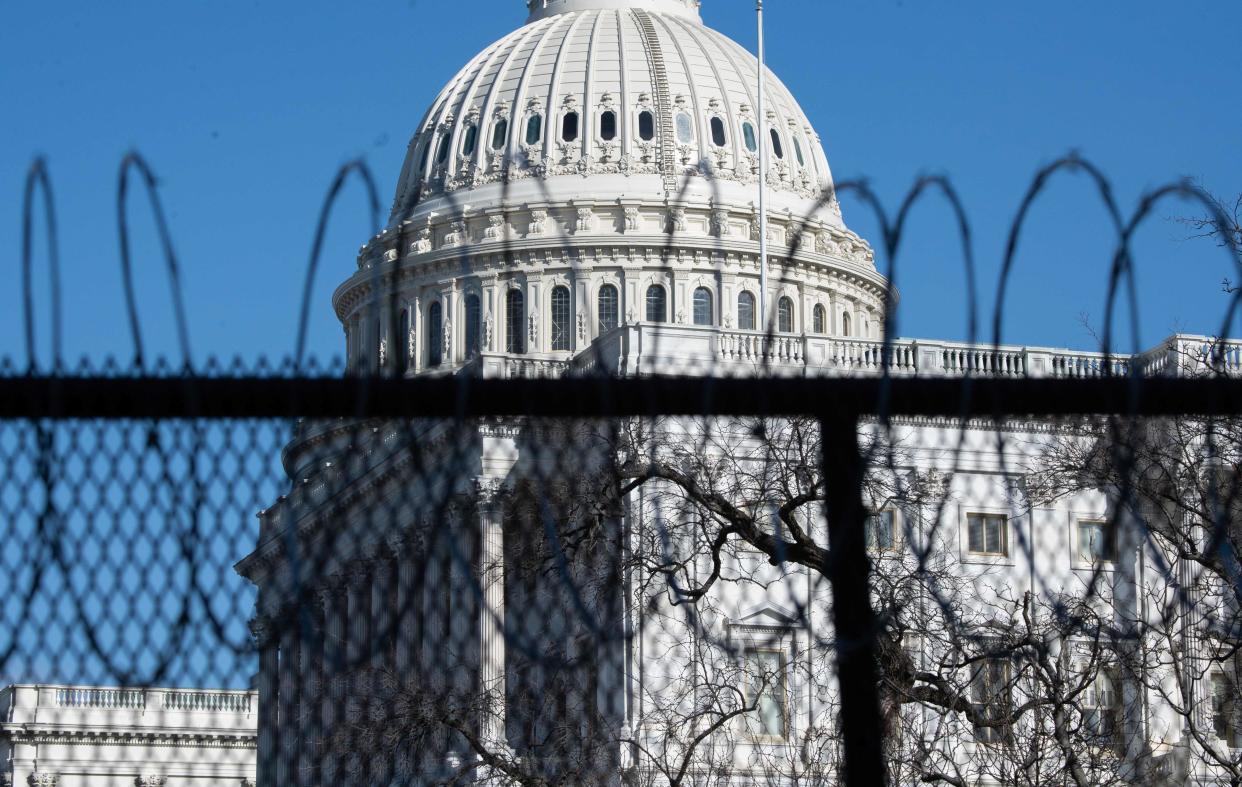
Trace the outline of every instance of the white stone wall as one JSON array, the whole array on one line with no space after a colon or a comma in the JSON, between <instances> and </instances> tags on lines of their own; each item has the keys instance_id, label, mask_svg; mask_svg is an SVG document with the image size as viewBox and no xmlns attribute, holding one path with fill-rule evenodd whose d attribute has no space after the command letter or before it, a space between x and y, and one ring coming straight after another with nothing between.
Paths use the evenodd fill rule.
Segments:
<instances>
[{"instance_id":1,"label":"white stone wall","mask_svg":"<svg viewBox=\"0 0 1242 787\"><path fill-rule=\"evenodd\" d=\"M68 787L242 787L255 784L257 699L254 692L157 689L128 689L51 685L12 685L0 691L0 746L4 751L4 784Z\"/></svg>"}]
</instances>

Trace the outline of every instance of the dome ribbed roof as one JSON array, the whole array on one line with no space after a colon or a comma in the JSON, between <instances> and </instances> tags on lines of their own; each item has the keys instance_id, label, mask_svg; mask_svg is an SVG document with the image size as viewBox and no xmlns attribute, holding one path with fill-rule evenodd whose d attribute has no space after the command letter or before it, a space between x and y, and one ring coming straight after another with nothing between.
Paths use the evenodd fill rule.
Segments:
<instances>
[{"instance_id":1,"label":"dome ribbed roof","mask_svg":"<svg viewBox=\"0 0 1242 787\"><path fill-rule=\"evenodd\" d=\"M570 199L589 193L597 197L650 196L746 206L758 198L755 135L766 132L772 210L841 223L835 204L816 210L820 191L832 182L829 167L819 139L793 96L771 72L767 74L764 125L756 116L757 59L737 43L700 23L695 0L532 0L532 22L492 44L470 61L439 94L410 144L394 203L393 223L434 209L446 199L454 204Z\"/></svg>"}]
</instances>

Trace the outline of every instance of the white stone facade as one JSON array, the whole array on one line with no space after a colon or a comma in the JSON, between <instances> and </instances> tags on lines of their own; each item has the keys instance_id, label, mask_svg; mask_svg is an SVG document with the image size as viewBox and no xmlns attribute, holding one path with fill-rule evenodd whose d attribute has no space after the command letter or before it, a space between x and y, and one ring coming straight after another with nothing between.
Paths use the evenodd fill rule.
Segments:
<instances>
[{"instance_id":1,"label":"white stone facade","mask_svg":"<svg viewBox=\"0 0 1242 787\"><path fill-rule=\"evenodd\" d=\"M132 689L55 685L12 685L0 691L0 784L24 787L253 787L255 781L256 722L257 698L254 692L164 689Z\"/></svg>"},{"instance_id":2,"label":"white stone facade","mask_svg":"<svg viewBox=\"0 0 1242 787\"><path fill-rule=\"evenodd\" d=\"M843 223L820 141L789 92L769 74L766 118L755 117L756 61L746 51L703 25L692 0L531 0L528 24L485 49L444 88L412 139L387 228L361 248L357 269L333 295L351 369L391 375L520 376L690 374L1090 377L1129 373L1172 377L1201 372L1205 345L1228 374L1242 373L1242 345L1178 335L1136 356L914 339L882 342L883 315L897 297L876 269L870 247ZM536 609L550 641L581 643L588 632L572 620L585 602L554 586L520 589L508 557L523 487L533 483L546 502L605 463L573 435L548 435L518 420L480 423L305 423L283 457L295 489L262 514L259 544L237 569L260 588L255 627L261 650L259 783L364 783L393 779L392 751L368 767L357 747L315 748L368 714L367 671L427 685L460 684L496 701L475 720L480 745L444 739L417 752L411 783L453 779L506 783L476 750L513 755L513 717L522 714L523 657L508 643L505 626ZM829 593L812 572L740 547L723 562L736 581L714 588L693 627L631 575L622 583L627 612L608 618L605 645L575 655L592 662L593 696L565 700L570 709L604 704L595 756L609 783L668 784L653 755L678 727L670 721L707 676L737 682L736 650L768 653L782 665L780 734L757 735L723 724L714 762L696 762L702 784L815 784L817 774L804 770L808 741L836 728ZM1147 610L1186 578L1149 570L1168 558L1126 527L1102 589L1081 559L1083 526L1112 517L1114 501L1102 490L1035 502L1021 497L1026 469L1058 434L1051 425L910 419L894 425L902 459L879 469L893 479L919 479L919 502L869 503L892 516L911 543L931 537L935 565L969 602L974 635L1012 619L1017 600L1086 596L1118 627L1148 625ZM1160 686L1125 684L1124 744L1111 784L1133 777L1141 760L1151 782L1216 778L1193 747L1165 689L1191 674L1178 666ZM635 489L603 515L605 556L629 557L677 519L665 486ZM994 750L962 717L911 705L906 720L968 784L997 782L982 766ZM651 433L651 452L704 445L698 459L761 453L744 432L699 432L703 425L686 418ZM770 135L770 274L764 302L760 282L755 134ZM931 631L903 642L921 663L940 657ZM814 542L826 543L826 523L818 512L804 523ZM1205 672L1182 688L1206 704ZM1190 634L1177 651L1211 662ZM1209 739L1227 759L1242 739ZM876 554L881 572L903 558ZM828 752L819 779L836 779ZM717 643L691 653L685 641Z\"/></svg>"}]
</instances>

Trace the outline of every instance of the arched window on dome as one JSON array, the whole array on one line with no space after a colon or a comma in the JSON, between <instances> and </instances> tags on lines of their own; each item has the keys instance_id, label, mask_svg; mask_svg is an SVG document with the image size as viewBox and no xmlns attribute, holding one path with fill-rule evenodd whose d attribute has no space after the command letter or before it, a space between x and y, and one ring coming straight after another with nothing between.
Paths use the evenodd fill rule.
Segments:
<instances>
[{"instance_id":1,"label":"arched window on dome","mask_svg":"<svg viewBox=\"0 0 1242 787\"><path fill-rule=\"evenodd\" d=\"M442 166L447 162L450 150L451 140L449 135L446 132L440 139L436 157L437 166Z\"/></svg>"},{"instance_id":2,"label":"arched window on dome","mask_svg":"<svg viewBox=\"0 0 1242 787\"><path fill-rule=\"evenodd\" d=\"M727 143L727 139L726 132L723 120L718 116L712 116L709 122L712 142L716 147L724 147Z\"/></svg>"},{"instance_id":3,"label":"arched window on dome","mask_svg":"<svg viewBox=\"0 0 1242 787\"><path fill-rule=\"evenodd\" d=\"M646 321L656 323L662 323L667 321L667 297L665 289L661 285L654 284L649 286L646 292Z\"/></svg>"},{"instance_id":4,"label":"arched window on dome","mask_svg":"<svg viewBox=\"0 0 1242 787\"><path fill-rule=\"evenodd\" d=\"M508 131L508 120L502 117L495 120L493 126L493 131L491 143L491 148L495 151L503 150L506 144Z\"/></svg>"},{"instance_id":5,"label":"arched window on dome","mask_svg":"<svg viewBox=\"0 0 1242 787\"><path fill-rule=\"evenodd\" d=\"M615 112L611 110L606 110L600 114L599 129L600 138L605 141L610 141L616 138L617 134L617 116Z\"/></svg>"},{"instance_id":6,"label":"arched window on dome","mask_svg":"<svg viewBox=\"0 0 1242 787\"><path fill-rule=\"evenodd\" d=\"M520 354L525 353L525 319L524 296L522 290L514 288L508 291L506 295L506 352Z\"/></svg>"},{"instance_id":7,"label":"arched window on dome","mask_svg":"<svg viewBox=\"0 0 1242 787\"><path fill-rule=\"evenodd\" d=\"M443 316L442 307L440 301L435 301L429 306L427 331L428 343L428 367L438 367L443 362Z\"/></svg>"},{"instance_id":8,"label":"arched window on dome","mask_svg":"<svg viewBox=\"0 0 1242 787\"><path fill-rule=\"evenodd\" d=\"M418 174L420 178L427 176L427 169L432 145L432 141L429 137L425 142L420 159Z\"/></svg>"},{"instance_id":9,"label":"arched window on dome","mask_svg":"<svg viewBox=\"0 0 1242 787\"><path fill-rule=\"evenodd\" d=\"M713 295L710 289L703 287L699 287L694 290L693 297L693 324L700 326L710 326L714 324L713 313Z\"/></svg>"},{"instance_id":10,"label":"arched window on dome","mask_svg":"<svg viewBox=\"0 0 1242 787\"><path fill-rule=\"evenodd\" d=\"M755 297L748 291L743 290L739 293L737 301L737 320L739 329L746 330L755 330Z\"/></svg>"},{"instance_id":11,"label":"arched window on dome","mask_svg":"<svg viewBox=\"0 0 1242 787\"><path fill-rule=\"evenodd\" d=\"M826 311L822 304L816 304L813 310L813 332L817 334L825 334L827 331Z\"/></svg>"},{"instance_id":12,"label":"arched window on dome","mask_svg":"<svg viewBox=\"0 0 1242 787\"><path fill-rule=\"evenodd\" d=\"M842 313L842 328L841 332L843 337L849 337L851 334L851 318L849 312Z\"/></svg>"},{"instance_id":13,"label":"arched window on dome","mask_svg":"<svg viewBox=\"0 0 1242 787\"><path fill-rule=\"evenodd\" d=\"M675 125L677 141L681 144L691 144L694 140L693 121L688 112L678 112L675 118Z\"/></svg>"},{"instance_id":14,"label":"arched window on dome","mask_svg":"<svg viewBox=\"0 0 1242 787\"><path fill-rule=\"evenodd\" d=\"M654 139L655 135L654 115L650 110L645 110L639 113L638 120L639 136L642 141L650 141Z\"/></svg>"},{"instance_id":15,"label":"arched window on dome","mask_svg":"<svg viewBox=\"0 0 1242 787\"><path fill-rule=\"evenodd\" d=\"M527 120L525 134L525 141L527 145L537 145L542 139L542 123L543 117L539 114L533 114Z\"/></svg>"},{"instance_id":16,"label":"arched window on dome","mask_svg":"<svg viewBox=\"0 0 1242 787\"><path fill-rule=\"evenodd\" d=\"M780 136L776 128L770 128L770 134L772 145L772 151L776 158L780 160L784 160L784 152Z\"/></svg>"},{"instance_id":17,"label":"arched window on dome","mask_svg":"<svg viewBox=\"0 0 1242 787\"><path fill-rule=\"evenodd\" d=\"M572 335L571 318L570 293L568 287L562 285L554 287L551 294L551 350L556 351L566 351L571 349L571 339Z\"/></svg>"},{"instance_id":18,"label":"arched window on dome","mask_svg":"<svg viewBox=\"0 0 1242 787\"><path fill-rule=\"evenodd\" d=\"M778 317L778 331L782 333L792 333L794 329L793 326L794 321L793 316L793 302L788 296L782 296L778 301L777 315Z\"/></svg>"},{"instance_id":19,"label":"arched window on dome","mask_svg":"<svg viewBox=\"0 0 1242 787\"><path fill-rule=\"evenodd\" d=\"M466 358L473 358L481 352L481 302L478 294L471 293L465 296L464 303L464 315L465 329L464 334Z\"/></svg>"},{"instance_id":20,"label":"arched window on dome","mask_svg":"<svg viewBox=\"0 0 1242 787\"><path fill-rule=\"evenodd\" d=\"M561 137L563 142L573 142L577 140L579 135L579 114L575 111L565 112L562 120Z\"/></svg>"},{"instance_id":21,"label":"arched window on dome","mask_svg":"<svg viewBox=\"0 0 1242 787\"><path fill-rule=\"evenodd\" d=\"M619 293L617 287L610 284L606 284L600 287L597 298L598 324L600 336L616 328L619 324Z\"/></svg>"},{"instance_id":22,"label":"arched window on dome","mask_svg":"<svg viewBox=\"0 0 1242 787\"><path fill-rule=\"evenodd\" d=\"M753 153L758 151L758 145L755 127L751 122L745 121L742 126L744 142L747 150Z\"/></svg>"},{"instance_id":23,"label":"arched window on dome","mask_svg":"<svg viewBox=\"0 0 1242 787\"><path fill-rule=\"evenodd\" d=\"M470 123L465 128L463 133L462 156L467 158L473 155L476 149L477 144L478 128L476 124Z\"/></svg>"},{"instance_id":24,"label":"arched window on dome","mask_svg":"<svg viewBox=\"0 0 1242 787\"><path fill-rule=\"evenodd\" d=\"M404 307L400 311L397 334L392 343L392 352L396 360L396 366L398 373L403 375L409 368L409 309Z\"/></svg>"},{"instance_id":25,"label":"arched window on dome","mask_svg":"<svg viewBox=\"0 0 1242 787\"><path fill-rule=\"evenodd\" d=\"M805 167L806 164L799 137L796 133L792 137L793 145L797 161L800 166Z\"/></svg>"}]
</instances>

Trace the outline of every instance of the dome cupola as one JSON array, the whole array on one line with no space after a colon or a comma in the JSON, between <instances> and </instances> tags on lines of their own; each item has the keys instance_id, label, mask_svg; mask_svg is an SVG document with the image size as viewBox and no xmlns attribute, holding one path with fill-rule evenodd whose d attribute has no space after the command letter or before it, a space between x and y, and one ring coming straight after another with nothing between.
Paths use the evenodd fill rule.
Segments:
<instances>
[{"instance_id":1,"label":"dome cupola","mask_svg":"<svg viewBox=\"0 0 1242 787\"><path fill-rule=\"evenodd\" d=\"M681 16L700 21L699 10L700 0L526 0L530 13L529 22L564 13L587 10L635 9L658 13Z\"/></svg>"}]
</instances>

